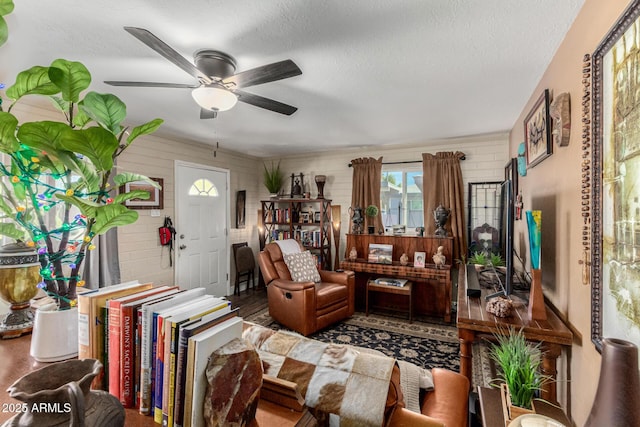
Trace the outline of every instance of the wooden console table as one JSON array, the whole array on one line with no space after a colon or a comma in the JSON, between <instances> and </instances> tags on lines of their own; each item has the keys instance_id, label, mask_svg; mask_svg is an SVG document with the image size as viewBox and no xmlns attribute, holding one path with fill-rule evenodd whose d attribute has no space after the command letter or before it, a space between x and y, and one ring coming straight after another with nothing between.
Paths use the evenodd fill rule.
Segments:
<instances>
[{"instance_id":1,"label":"wooden console table","mask_svg":"<svg viewBox=\"0 0 640 427\"><path fill-rule=\"evenodd\" d=\"M550 376L554 380L544 383L541 398L553 403L557 402L556 391L556 359L561 355L561 346L572 346L572 333L560 318L546 305L546 311L547 319L543 321L529 319L527 307L523 299L516 294L511 296L514 303L514 313L508 318L499 318L487 312L485 296L493 292L489 289L481 289L480 297L468 297L466 293L466 269L459 268L457 316L457 324L460 343L460 373L472 381L472 344L478 334L495 334L511 326L518 330L522 328L525 337L529 340L541 343L542 357L542 370L544 375Z\"/></svg>"},{"instance_id":2,"label":"wooden console table","mask_svg":"<svg viewBox=\"0 0 640 427\"><path fill-rule=\"evenodd\" d=\"M7 388L17 380L31 371L44 367L49 363L38 362L29 355L31 335L23 335L22 337L0 341L0 392L0 425L14 416L17 412L10 412L11 404L16 404L21 402L10 397ZM315 418L307 411L293 412L284 407L263 399L259 403L256 414L256 418L249 427L268 427L276 424L281 427L296 426L312 427L317 425ZM140 414L137 409L129 408L125 410L125 427L157 427L153 417Z\"/></svg>"}]
</instances>

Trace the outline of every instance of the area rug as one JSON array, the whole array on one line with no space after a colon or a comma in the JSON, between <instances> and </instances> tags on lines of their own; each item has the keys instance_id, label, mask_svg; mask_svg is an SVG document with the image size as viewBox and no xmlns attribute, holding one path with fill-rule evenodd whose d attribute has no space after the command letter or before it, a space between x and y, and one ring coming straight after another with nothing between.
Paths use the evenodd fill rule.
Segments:
<instances>
[{"instance_id":1,"label":"area rug","mask_svg":"<svg viewBox=\"0 0 640 427\"><path fill-rule=\"evenodd\" d=\"M373 314L368 316L357 311L353 316L326 329L313 334L310 338L329 343L346 344L378 350L388 356L409 362L427 369L439 367L459 372L459 344L456 326L436 324L416 321L410 323L405 320L386 317ZM474 345L473 372L473 386L482 385L487 387L491 378L491 366L487 359L486 349L481 343ZM286 329L269 316L267 308L249 316L245 316L245 320L277 330Z\"/></svg>"}]
</instances>

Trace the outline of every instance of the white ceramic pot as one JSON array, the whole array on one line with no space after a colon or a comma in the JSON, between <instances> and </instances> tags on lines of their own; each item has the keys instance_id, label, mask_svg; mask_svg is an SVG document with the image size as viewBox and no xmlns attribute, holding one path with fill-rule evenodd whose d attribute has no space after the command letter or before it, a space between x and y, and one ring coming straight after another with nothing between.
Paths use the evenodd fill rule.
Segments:
<instances>
[{"instance_id":1,"label":"white ceramic pot","mask_svg":"<svg viewBox=\"0 0 640 427\"><path fill-rule=\"evenodd\" d=\"M54 362L77 357L78 353L78 314L77 307L66 310L48 310L44 307L36 310L31 343L30 354L33 358L40 362Z\"/></svg>"}]
</instances>

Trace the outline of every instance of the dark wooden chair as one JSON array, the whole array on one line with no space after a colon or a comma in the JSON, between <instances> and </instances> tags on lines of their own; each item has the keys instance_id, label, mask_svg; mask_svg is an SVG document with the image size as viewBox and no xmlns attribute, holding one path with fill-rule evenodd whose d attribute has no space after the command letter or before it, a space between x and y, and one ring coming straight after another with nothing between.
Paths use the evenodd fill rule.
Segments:
<instances>
[{"instance_id":1,"label":"dark wooden chair","mask_svg":"<svg viewBox=\"0 0 640 427\"><path fill-rule=\"evenodd\" d=\"M236 267L236 275L234 289L234 294L240 295L240 284L242 280L246 280L247 282L246 290L249 291L250 286L255 290L255 260L253 250L248 246L247 242L238 243L232 244L235 265Z\"/></svg>"}]
</instances>

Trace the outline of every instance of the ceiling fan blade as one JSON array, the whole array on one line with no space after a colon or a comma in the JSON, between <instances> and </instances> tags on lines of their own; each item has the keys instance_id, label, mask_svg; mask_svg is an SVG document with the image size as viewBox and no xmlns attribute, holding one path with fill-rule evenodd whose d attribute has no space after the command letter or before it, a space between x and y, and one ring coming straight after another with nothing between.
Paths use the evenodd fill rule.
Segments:
<instances>
[{"instance_id":1,"label":"ceiling fan blade","mask_svg":"<svg viewBox=\"0 0 640 427\"><path fill-rule=\"evenodd\" d=\"M243 88L283 79L303 74L298 66L291 60L285 60L241 72L227 78L223 79L222 83L234 83L239 88Z\"/></svg>"},{"instance_id":2,"label":"ceiling fan blade","mask_svg":"<svg viewBox=\"0 0 640 427\"><path fill-rule=\"evenodd\" d=\"M184 84L170 83L148 82L143 82L121 81L104 81L104 83L114 86L140 87L148 87L171 88L196 88L201 86L198 84Z\"/></svg>"},{"instance_id":3,"label":"ceiling fan blade","mask_svg":"<svg viewBox=\"0 0 640 427\"><path fill-rule=\"evenodd\" d=\"M215 111L210 110L202 108L201 107L200 114L200 119L213 119L217 117L217 112Z\"/></svg>"},{"instance_id":4,"label":"ceiling fan blade","mask_svg":"<svg viewBox=\"0 0 640 427\"><path fill-rule=\"evenodd\" d=\"M180 68L204 83L208 84L213 83L211 79L176 51L168 45L146 29L134 27L129 27L125 26L124 29L145 44L170 61Z\"/></svg>"},{"instance_id":5,"label":"ceiling fan blade","mask_svg":"<svg viewBox=\"0 0 640 427\"><path fill-rule=\"evenodd\" d=\"M238 96L238 100L252 105L286 115L291 115L298 110L297 108L274 100L257 95L242 91L238 90L232 91Z\"/></svg>"}]
</instances>

